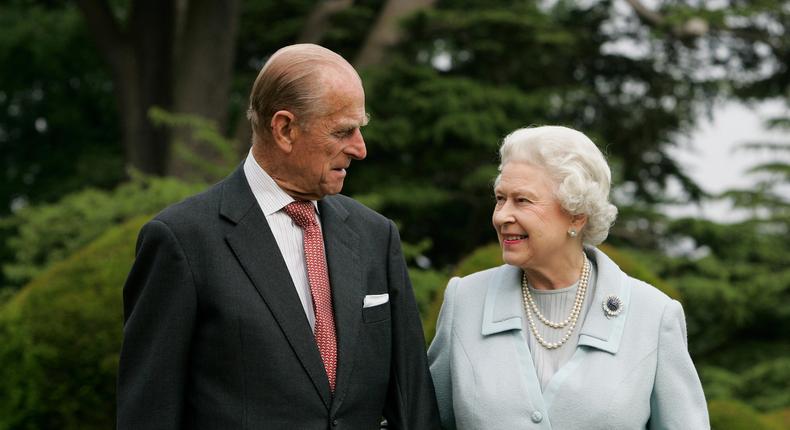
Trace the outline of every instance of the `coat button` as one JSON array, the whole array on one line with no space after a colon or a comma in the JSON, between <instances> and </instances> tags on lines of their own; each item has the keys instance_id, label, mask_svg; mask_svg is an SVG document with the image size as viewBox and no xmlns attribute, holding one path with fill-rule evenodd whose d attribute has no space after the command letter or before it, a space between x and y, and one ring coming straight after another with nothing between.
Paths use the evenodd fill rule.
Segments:
<instances>
[{"instance_id":1,"label":"coat button","mask_svg":"<svg viewBox=\"0 0 790 430\"><path fill-rule=\"evenodd\" d=\"M542 421L543 417L542 413L539 411L534 411L531 416L531 420L535 423L539 423Z\"/></svg>"},{"instance_id":2,"label":"coat button","mask_svg":"<svg viewBox=\"0 0 790 430\"><path fill-rule=\"evenodd\" d=\"M338 424L338 420L337 419L333 419L332 422L332 426L335 426L335 428Z\"/></svg>"}]
</instances>

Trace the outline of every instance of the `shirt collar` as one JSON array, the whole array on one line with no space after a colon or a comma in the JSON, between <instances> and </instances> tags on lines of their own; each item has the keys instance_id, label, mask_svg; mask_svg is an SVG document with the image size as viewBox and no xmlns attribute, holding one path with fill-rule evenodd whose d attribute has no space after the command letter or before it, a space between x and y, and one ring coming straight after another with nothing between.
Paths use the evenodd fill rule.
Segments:
<instances>
[{"instance_id":1,"label":"shirt collar","mask_svg":"<svg viewBox=\"0 0 790 430\"><path fill-rule=\"evenodd\" d=\"M258 164L250 150L244 164L244 172L251 189L265 216L268 216L281 210L287 205L295 200L281 188L277 184L271 176ZM311 200L317 213L318 207L317 202Z\"/></svg>"}]
</instances>

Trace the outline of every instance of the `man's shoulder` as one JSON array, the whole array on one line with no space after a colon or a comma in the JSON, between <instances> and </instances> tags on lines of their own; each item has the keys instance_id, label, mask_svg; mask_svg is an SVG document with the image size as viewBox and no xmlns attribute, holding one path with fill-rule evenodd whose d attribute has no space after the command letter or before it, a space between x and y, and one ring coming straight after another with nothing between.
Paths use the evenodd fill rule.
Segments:
<instances>
[{"instance_id":1,"label":"man's shoulder","mask_svg":"<svg viewBox=\"0 0 790 430\"><path fill-rule=\"evenodd\" d=\"M349 214L368 222L377 223L390 223L389 219L370 208L366 206L362 203L350 197L340 194L324 197L327 203L342 207L349 212Z\"/></svg>"},{"instance_id":2,"label":"man's shoulder","mask_svg":"<svg viewBox=\"0 0 790 430\"><path fill-rule=\"evenodd\" d=\"M194 225L205 225L208 220L214 220L218 218L220 203L222 199L223 187L225 180L223 180L194 195L187 197L182 200L167 207L154 216L153 220L162 222L173 228Z\"/></svg>"}]
</instances>

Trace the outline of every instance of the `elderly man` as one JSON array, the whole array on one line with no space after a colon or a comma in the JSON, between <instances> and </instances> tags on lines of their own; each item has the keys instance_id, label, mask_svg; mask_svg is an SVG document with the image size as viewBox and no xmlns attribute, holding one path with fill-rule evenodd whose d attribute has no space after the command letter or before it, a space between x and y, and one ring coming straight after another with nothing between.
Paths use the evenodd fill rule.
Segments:
<instances>
[{"instance_id":1,"label":"elderly man","mask_svg":"<svg viewBox=\"0 0 790 430\"><path fill-rule=\"evenodd\" d=\"M362 160L367 153L360 129L367 121L362 84L354 69L338 54L316 45L293 45L280 50L264 65L253 87L248 115L253 129L253 146L245 162L232 175L208 190L167 209L143 227L138 240L136 260L124 288L125 325L118 384L118 429L376 429L384 416L395 429L434 429L439 427L433 388L427 368L421 325L401 251L398 233L391 221L339 193L352 160Z\"/></svg>"}]
</instances>

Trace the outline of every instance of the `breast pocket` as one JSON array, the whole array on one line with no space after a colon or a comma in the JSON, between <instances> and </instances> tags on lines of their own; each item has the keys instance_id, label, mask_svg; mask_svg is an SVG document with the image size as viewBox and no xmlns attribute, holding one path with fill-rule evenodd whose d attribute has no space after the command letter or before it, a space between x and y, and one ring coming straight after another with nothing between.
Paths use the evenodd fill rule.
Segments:
<instances>
[{"instance_id":1,"label":"breast pocket","mask_svg":"<svg viewBox=\"0 0 790 430\"><path fill-rule=\"evenodd\" d=\"M369 307L367 307L362 309L363 321L366 323L373 323L390 319L390 311L389 302L378 305Z\"/></svg>"}]
</instances>

